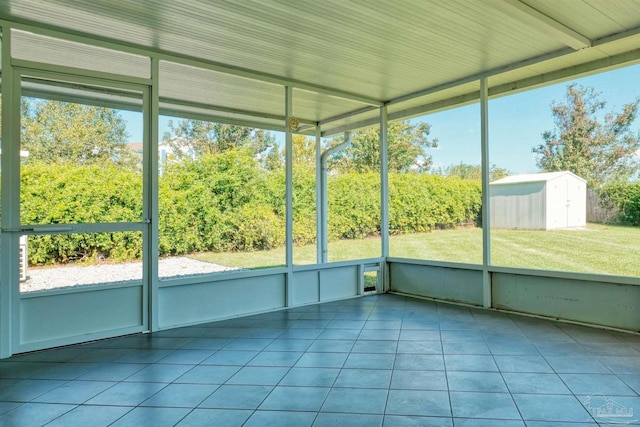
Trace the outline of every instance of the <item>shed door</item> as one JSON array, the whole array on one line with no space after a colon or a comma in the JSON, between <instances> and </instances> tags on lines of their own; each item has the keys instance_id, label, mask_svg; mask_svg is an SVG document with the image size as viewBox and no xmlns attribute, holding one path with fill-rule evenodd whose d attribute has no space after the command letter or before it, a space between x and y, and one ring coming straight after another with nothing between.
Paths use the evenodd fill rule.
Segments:
<instances>
[{"instance_id":1,"label":"shed door","mask_svg":"<svg viewBox=\"0 0 640 427\"><path fill-rule=\"evenodd\" d=\"M585 193L584 184L573 180L567 180L567 207L566 211L567 215L567 227L573 227L584 226L586 221Z\"/></svg>"},{"instance_id":2,"label":"shed door","mask_svg":"<svg viewBox=\"0 0 640 427\"><path fill-rule=\"evenodd\" d=\"M557 181L553 183L553 191L548 200L550 204L548 211L547 225L547 229L551 229L566 228L569 220L569 207L571 203L569 195L570 194L569 187L569 183L566 181Z\"/></svg>"},{"instance_id":3,"label":"shed door","mask_svg":"<svg viewBox=\"0 0 640 427\"><path fill-rule=\"evenodd\" d=\"M565 180L563 185L560 187L564 190L561 192L561 198L564 202L562 206L563 208L563 215L561 215L561 219L562 223L560 224L560 228L565 228L569 226L570 222L570 218L571 214L570 214L572 202L571 197L570 181Z\"/></svg>"}]
</instances>

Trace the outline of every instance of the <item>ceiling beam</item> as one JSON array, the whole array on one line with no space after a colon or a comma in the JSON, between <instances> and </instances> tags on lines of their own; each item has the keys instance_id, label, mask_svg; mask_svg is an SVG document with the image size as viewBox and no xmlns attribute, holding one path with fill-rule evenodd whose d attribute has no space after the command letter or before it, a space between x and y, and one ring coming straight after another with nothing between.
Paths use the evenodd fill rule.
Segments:
<instances>
[{"instance_id":1,"label":"ceiling beam","mask_svg":"<svg viewBox=\"0 0 640 427\"><path fill-rule=\"evenodd\" d=\"M551 35L566 45L576 50L591 47L591 40L583 35L552 18L542 13L530 6L518 0L494 0L490 2L495 8L515 19L523 23L531 26Z\"/></svg>"},{"instance_id":2,"label":"ceiling beam","mask_svg":"<svg viewBox=\"0 0 640 427\"><path fill-rule=\"evenodd\" d=\"M567 67L515 81L495 86L489 89L489 93L490 97L495 97L508 95L549 85L594 74L612 70L622 67L640 63L640 48L630 51Z\"/></svg>"},{"instance_id":3,"label":"ceiling beam","mask_svg":"<svg viewBox=\"0 0 640 427\"><path fill-rule=\"evenodd\" d=\"M340 120L345 119L362 114L369 112L373 110L377 110L377 107L368 106L370 107L364 107L360 109L350 111L321 120L318 123L318 125L322 126L328 123L334 122Z\"/></svg>"},{"instance_id":4,"label":"ceiling beam","mask_svg":"<svg viewBox=\"0 0 640 427\"><path fill-rule=\"evenodd\" d=\"M189 109L197 109L203 111L210 111L213 113L226 113L241 116L245 116L260 119L266 119L284 122L285 118L284 114L273 114L261 112L218 105L191 101L187 101L168 97L160 97L160 103L164 105L172 105L177 106L180 111L189 111ZM314 120L296 117L301 124L315 126L316 122Z\"/></svg>"}]
</instances>

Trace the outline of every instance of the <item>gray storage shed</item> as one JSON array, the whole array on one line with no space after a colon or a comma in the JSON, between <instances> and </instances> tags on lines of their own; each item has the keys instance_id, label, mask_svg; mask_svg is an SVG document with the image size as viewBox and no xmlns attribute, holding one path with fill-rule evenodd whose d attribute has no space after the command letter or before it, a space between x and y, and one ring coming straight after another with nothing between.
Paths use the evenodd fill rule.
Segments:
<instances>
[{"instance_id":1,"label":"gray storage shed","mask_svg":"<svg viewBox=\"0 0 640 427\"><path fill-rule=\"evenodd\" d=\"M568 171L544 173L515 175L494 181L490 185L490 197L491 227L496 228L531 229L554 229L586 226L586 180Z\"/></svg>"}]
</instances>

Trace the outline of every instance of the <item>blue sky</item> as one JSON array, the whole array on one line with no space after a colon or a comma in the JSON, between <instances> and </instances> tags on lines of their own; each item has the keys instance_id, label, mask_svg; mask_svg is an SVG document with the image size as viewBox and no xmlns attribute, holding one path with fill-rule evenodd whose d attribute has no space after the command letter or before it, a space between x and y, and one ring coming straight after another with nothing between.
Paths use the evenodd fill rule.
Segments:
<instances>
[{"instance_id":1,"label":"blue sky","mask_svg":"<svg viewBox=\"0 0 640 427\"><path fill-rule=\"evenodd\" d=\"M531 149L542 142L542 133L547 130L553 130L553 120L550 107L553 102L563 102L567 85L575 82L584 86L591 86L607 101L606 112L619 111L624 104L629 103L640 97L640 64L583 78L568 81L520 93L491 100L489 104L489 141L490 162L513 173L531 173L537 171L535 156ZM478 103L464 107L445 111L412 119L412 121L425 121L431 125L431 137L439 139L439 149L428 149L435 167L445 167L459 163L480 164L480 111ZM123 113L123 117L131 123L128 129L132 143L142 141L141 122L141 113ZM166 129L168 118L160 117L160 136ZM640 129L640 118L634 125L636 130ZM277 139L283 139L281 135L277 135Z\"/></svg>"}]
</instances>

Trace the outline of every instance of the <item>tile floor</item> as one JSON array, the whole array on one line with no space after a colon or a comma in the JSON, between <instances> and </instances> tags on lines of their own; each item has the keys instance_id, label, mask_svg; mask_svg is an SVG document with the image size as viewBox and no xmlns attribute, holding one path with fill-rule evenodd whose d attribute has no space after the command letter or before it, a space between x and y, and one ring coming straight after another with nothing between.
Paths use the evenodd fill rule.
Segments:
<instances>
[{"instance_id":1,"label":"tile floor","mask_svg":"<svg viewBox=\"0 0 640 427\"><path fill-rule=\"evenodd\" d=\"M612 421L640 425L640 336L632 335L386 294L310 306L150 334L124 337L18 356L0 362L0 426L228 426L516 426L545 427L605 425ZM608 407L619 416L607 418L595 410ZM637 416L627 416L634 408Z\"/></svg>"}]
</instances>

